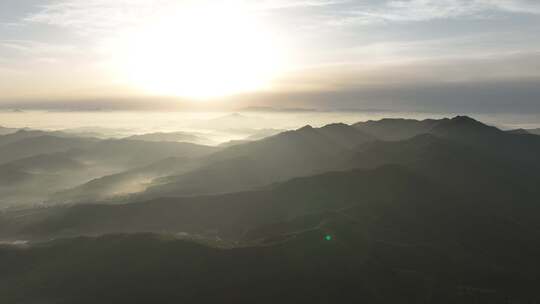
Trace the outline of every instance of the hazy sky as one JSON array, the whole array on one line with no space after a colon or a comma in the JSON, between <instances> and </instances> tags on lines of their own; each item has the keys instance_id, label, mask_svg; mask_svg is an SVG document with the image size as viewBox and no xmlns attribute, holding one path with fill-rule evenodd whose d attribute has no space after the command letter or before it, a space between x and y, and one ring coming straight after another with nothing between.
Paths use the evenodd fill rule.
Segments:
<instances>
[{"instance_id":1,"label":"hazy sky","mask_svg":"<svg viewBox=\"0 0 540 304\"><path fill-rule=\"evenodd\" d=\"M96 106L163 103L175 103L176 97L183 100L225 100L234 105L269 105L277 107L356 108L375 108L400 110L504 112L540 112L540 1L536 0L354 0L181 1L165 0L0 0L0 101L4 104L46 106L61 104L81 104L87 107Z\"/></svg>"}]
</instances>

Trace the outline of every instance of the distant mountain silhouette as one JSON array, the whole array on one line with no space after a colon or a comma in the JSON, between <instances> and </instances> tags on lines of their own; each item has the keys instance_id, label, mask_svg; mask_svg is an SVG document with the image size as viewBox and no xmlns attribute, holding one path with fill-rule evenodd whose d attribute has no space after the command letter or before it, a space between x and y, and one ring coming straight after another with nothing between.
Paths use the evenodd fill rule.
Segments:
<instances>
[{"instance_id":1,"label":"distant mountain silhouette","mask_svg":"<svg viewBox=\"0 0 540 304\"><path fill-rule=\"evenodd\" d=\"M60 131L48 131L36 130L24 128L25 129L16 129L15 132L10 132L4 135L0 133L0 146L10 144L24 139L28 139L40 137L53 137L73 139L81 139L94 140L98 139L89 135L87 136L80 136L79 134Z\"/></svg>"},{"instance_id":2,"label":"distant mountain silhouette","mask_svg":"<svg viewBox=\"0 0 540 304\"><path fill-rule=\"evenodd\" d=\"M39 155L66 151L72 149L83 149L88 147L95 141L91 139L71 138L65 138L47 135L39 136L33 136L34 132L20 131L17 133L0 137L0 163L4 163L15 160Z\"/></svg>"},{"instance_id":3,"label":"distant mountain silhouette","mask_svg":"<svg viewBox=\"0 0 540 304\"><path fill-rule=\"evenodd\" d=\"M0 165L1 176L0 181L0 210L7 207L24 206L30 206L42 203L48 196L57 191L63 190L88 181L107 172L98 167L88 165L72 159L66 156L64 152L45 154L19 159Z\"/></svg>"},{"instance_id":4,"label":"distant mountain silhouette","mask_svg":"<svg viewBox=\"0 0 540 304\"><path fill-rule=\"evenodd\" d=\"M116 128L101 127L93 126L88 126L84 127L78 127L74 128L64 129L57 131L68 136L77 137L91 137L95 138L104 139L116 138L118 139L123 137L132 132L128 129Z\"/></svg>"},{"instance_id":5,"label":"distant mountain silhouette","mask_svg":"<svg viewBox=\"0 0 540 304\"><path fill-rule=\"evenodd\" d=\"M476 147L492 154L516 159L516 160L539 161L540 143L540 139L535 136L515 136L515 134L502 131L495 127L486 125L474 119L467 116L457 116L451 119L429 120L422 121L385 119L378 121L374 121L356 124L355 127L368 132L371 130L373 136L377 137L384 140L401 140L413 137L422 134L431 134L454 141Z\"/></svg>"},{"instance_id":6,"label":"distant mountain silhouette","mask_svg":"<svg viewBox=\"0 0 540 304\"><path fill-rule=\"evenodd\" d=\"M170 157L202 157L218 149L189 143L179 143L163 142L151 143L133 140L100 140L93 138L78 138L58 132L49 132L29 130L22 130L12 134L0 136L0 169L4 170L4 179L0 179L0 209L17 205L24 206L38 204L48 200L50 195L58 191L63 191L96 178L150 165ZM181 172L173 170L170 174Z\"/></svg>"},{"instance_id":7,"label":"distant mountain silhouette","mask_svg":"<svg viewBox=\"0 0 540 304\"><path fill-rule=\"evenodd\" d=\"M249 133L253 133L247 137L243 139L237 140L232 140L225 142L224 142L219 145L220 147L225 148L241 144L249 143L250 142L259 140L272 136L276 135L280 133L284 132L284 130L272 129L259 129L257 130L253 130Z\"/></svg>"},{"instance_id":8,"label":"distant mountain silhouette","mask_svg":"<svg viewBox=\"0 0 540 304\"><path fill-rule=\"evenodd\" d=\"M154 142L183 142L200 143L206 140L196 135L184 132L171 132L167 133L163 132L159 132L157 133L151 133L138 135L134 135L127 138L126 139L132 140L136 140Z\"/></svg>"},{"instance_id":9,"label":"distant mountain silhouette","mask_svg":"<svg viewBox=\"0 0 540 304\"><path fill-rule=\"evenodd\" d=\"M422 173L433 177L438 174L457 187L462 187L472 176L483 179L486 187L496 175L505 176L505 171L518 172L521 165L512 165L508 157L523 163L530 163L527 172L532 177L530 168L537 168L539 163L536 151L540 151L539 142L535 136L520 137L483 124L471 118L459 116L451 119L417 121L407 120L384 120L369 123L371 129L390 130L401 124L413 126L414 131L407 131L409 135L425 131L424 135L402 141L392 140L396 144L379 142L372 136L358 130L358 125L333 124L320 128L304 127L297 130L284 132L258 141L237 144L200 159L195 163L185 163L186 170L168 170L169 175L148 173L144 174L128 172L101 179L92 183L57 195L52 200L76 202L80 199L86 202L114 199L106 193L115 194L119 200L132 199L145 200L162 196L176 196L219 193L247 190L296 177L332 170L347 170L358 167L369 168L395 163L415 167ZM120 194L136 193L144 190L140 196L126 197ZM102 155L93 159L115 159L109 155ZM135 159L130 162L132 167L144 161ZM100 193L100 189L120 189L124 191L104 191ZM126 150L123 154L135 156ZM509 182L515 176L508 174ZM170 168L181 168L173 164ZM443 169L447 174L439 174Z\"/></svg>"},{"instance_id":10,"label":"distant mountain silhouette","mask_svg":"<svg viewBox=\"0 0 540 304\"><path fill-rule=\"evenodd\" d=\"M65 153L53 153L49 154L41 154L17 160L1 165L5 168L9 167L35 173L55 173L70 172L80 170L85 170L88 168L83 164L75 160L66 157Z\"/></svg>"},{"instance_id":11,"label":"distant mountain silhouette","mask_svg":"<svg viewBox=\"0 0 540 304\"><path fill-rule=\"evenodd\" d=\"M104 140L84 150L73 150L66 153L71 158L86 163L92 163L109 170L106 174L101 175L86 183L71 189L67 189L44 199L51 204L100 201L143 191L153 183L156 178L183 173L190 169L194 169L198 163L196 159L204 157L219 149L214 147L185 143L161 142L149 142L133 140Z\"/></svg>"},{"instance_id":12,"label":"distant mountain silhouette","mask_svg":"<svg viewBox=\"0 0 540 304\"><path fill-rule=\"evenodd\" d=\"M504 132L495 127L484 124L468 116L457 116L451 119L443 119L438 121L430 131L430 133L446 137L457 138L461 141L466 141L478 139L487 140L496 136L504 136Z\"/></svg>"},{"instance_id":13,"label":"distant mountain silhouette","mask_svg":"<svg viewBox=\"0 0 540 304\"><path fill-rule=\"evenodd\" d=\"M136 168L110 175L106 175L92 180L79 186L56 193L50 196L46 201L51 204L82 203L86 203L110 201L112 202L119 197L124 198L132 194L144 191L158 178L169 176L192 170L198 166L198 161L193 159L185 158L172 157L164 159L143 167Z\"/></svg>"},{"instance_id":14,"label":"distant mountain silhouette","mask_svg":"<svg viewBox=\"0 0 540 304\"><path fill-rule=\"evenodd\" d=\"M522 135L518 136L506 133L494 127L488 126L468 117L457 117L450 120L446 120L436 126L432 131L433 134L473 146L477 147L487 153L513 159L517 161L525 161L540 162L540 138L533 135Z\"/></svg>"},{"instance_id":15,"label":"distant mountain silhouette","mask_svg":"<svg viewBox=\"0 0 540 304\"><path fill-rule=\"evenodd\" d=\"M32 131L23 129L9 134L0 136L0 146L1 146L16 142L23 139L39 137L47 135L51 135L46 132L42 131Z\"/></svg>"},{"instance_id":16,"label":"distant mountain silhouette","mask_svg":"<svg viewBox=\"0 0 540 304\"><path fill-rule=\"evenodd\" d=\"M422 121L409 119L384 119L377 121L360 122L352 126L379 139L384 140L397 141L411 138L423 134L433 134L446 137L450 137L455 136L464 139L474 136L492 136L503 132L498 129L484 124L474 119L467 116L457 116L451 119L446 118L437 120L433 119L427 119Z\"/></svg>"},{"instance_id":17,"label":"distant mountain silhouette","mask_svg":"<svg viewBox=\"0 0 540 304\"><path fill-rule=\"evenodd\" d=\"M356 171L329 173L317 176L296 179L280 184L274 185L271 189L212 196L177 198L161 198L146 202L112 206L100 205L82 205L70 207L49 208L23 216L29 222L20 221L11 229L17 229L23 238L48 237L74 233L88 235L121 232L186 232L203 234L212 231L221 237L236 239L245 231L260 225L283 221L310 213L334 210L359 204L379 204L405 201L417 199L420 188L422 193L421 200L428 200L443 195L441 188L401 167L390 166L376 169L372 171ZM9 214L4 219L9 223ZM42 219L36 222L35 218Z\"/></svg>"},{"instance_id":18,"label":"distant mountain silhouette","mask_svg":"<svg viewBox=\"0 0 540 304\"><path fill-rule=\"evenodd\" d=\"M389 140L391 141L408 139L421 134L430 133L430 130L441 121L430 119L420 121L409 119L383 119L378 121L373 121L361 122L353 125L353 126L366 133L371 135L376 138L383 140Z\"/></svg>"},{"instance_id":19,"label":"distant mountain silhouette","mask_svg":"<svg viewBox=\"0 0 540 304\"><path fill-rule=\"evenodd\" d=\"M190 124L191 128L192 127L203 129L216 130L244 130L249 129L258 128L264 120L265 118L248 115L237 113L232 113L226 115L204 120Z\"/></svg>"},{"instance_id":20,"label":"distant mountain silhouette","mask_svg":"<svg viewBox=\"0 0 540 304\"><path fill-rule=\"evenodd\" d=\"M276 135L285 131L286 130L274 129L258 129L251 135L246 138L246 140L250 141L259 140L268 137Z\"/></svg>"},{"instance_id":21,"label":"distant mountain silhouette","mask_svg":"<svg viewBox=\"0 0 540 304\"><path fill-rule=\"evenodd\" d=\"M208 158L206 166L192 172L162 180L159 185L151 188L145 193L146 197L150 196L207 194L212 193L230 192L244 190L274 182L325 171L333 168L336 160L356 146L373 140L373 138L354 128L343 124L335 124L319 128L306 126L297 130L284 132L258 141L232 146L213 154Z\"/></svg>"},{"instance_id":22,"label":"distant mountain silhouette","mask_svg":"<svg viewBox=\"0 0 540 304\"><path fill-rule=\"evenodd\" d=\"M451 187L454 191L474 193L483 193L489 195L505 191L508 197L516 196L516 190L520 193L528 193L536 188L535 181L540 178L540 162L517 163L501 155L488 152L482 147L477 147L429 134L424 134L405 141L393 142L376 142L363 146L358 150L357 154L343 164L342 169L357 168L375 168L382 165L397 164L404 166L431 179Z\"/></svg>"},{"instance_id":23,"label":"distant mountain silhouette","mask_svg":"<svg viewBox=\"0 0 540 304\"><path fill-rule=\"evenodd\" d=\"M245 144L251 142L251 140L231 140L219 144L219 147L222 148L227 148L238 145L243 144Z\"/></svg>"},{"instance_id":24,"label":"distant mountain silhouette","mask_svg":"<svg viewBox=\"0 0 540 304\"><path fill-rule=\"evenodd\" d=\"M69 151L72 158L88 162L96 162L108 164L112 166L118 166L125 169L135 168L145 166L160 160L171 157L201 157L217 150L216 148L207 146L188 143L164 142L159 142L149 143L145 141L119 139L121 140L105 140L96 142L95 144L84 149Z\"/></svg>"}]
</instances>

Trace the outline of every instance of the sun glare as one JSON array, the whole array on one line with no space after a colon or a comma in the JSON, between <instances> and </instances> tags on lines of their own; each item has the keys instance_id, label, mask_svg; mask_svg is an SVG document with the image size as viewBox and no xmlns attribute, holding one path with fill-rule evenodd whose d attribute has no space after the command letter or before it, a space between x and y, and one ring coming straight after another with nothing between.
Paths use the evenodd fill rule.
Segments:
<instances>
[{"instance_id":1,"label":"sun glare","mask_svg":"<svg viewBox=\"0 0 540 304\"><path fill-rule=\"evenodd\" d=\"M181 9L124 36L119 46L115 47L115 60L124 78L132 85L153 94L189 97L199 99L218 97L243 92L265 89L269 87L273 78L278 75L283 64L283 49L276 36L257 18L241 7L232 7L201 6Z\"/></svg>"}]
</instances>

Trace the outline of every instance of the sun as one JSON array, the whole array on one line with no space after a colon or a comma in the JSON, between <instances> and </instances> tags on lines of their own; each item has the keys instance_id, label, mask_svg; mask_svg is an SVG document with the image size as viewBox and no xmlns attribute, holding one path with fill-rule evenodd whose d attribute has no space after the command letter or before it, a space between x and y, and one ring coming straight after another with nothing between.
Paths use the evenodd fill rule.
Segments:
<instances>
[{"instance_id":1,"label":"sun","mask_svg":"<svg viewBox=\"0 0 540 304\"><path fill-rule=\"evenodd\" d=\"M184 7L125 35L115 49L115 63L122 76L131 85L153 94L188 97L196 99L205 99L264 89L268 88L275 77L280 73L284 63L284 49L276 35L268 27L249 11L238 6L206 6Z\"/></svg>"}]
</instances>

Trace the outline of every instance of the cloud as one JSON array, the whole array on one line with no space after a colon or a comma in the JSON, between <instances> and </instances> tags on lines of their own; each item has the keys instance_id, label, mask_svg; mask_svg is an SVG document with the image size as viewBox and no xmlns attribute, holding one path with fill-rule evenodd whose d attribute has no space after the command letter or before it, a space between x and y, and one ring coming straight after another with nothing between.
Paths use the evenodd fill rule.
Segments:
<instances>
[{"instance_id":1,"label":"cloud","mask_svg":"<svg viewBox=\"0 0 540 304\"><path fill-rule=\"evenodd\" d=\"M69 53L73 52L76 48L71 45L62 45L45 43L27 40L0 40L0 48L5 48L15 50L21 53L29 54L34 55L40 54L61 53Z\"/></svg>"},{"instance_id":2,"label":"cloud","mask_svg":"<svg viewBox=\"0 0 540 304\"><path fill-rule=\"evenodd\" d=\"M534 0L485 0L483 1L487 5L491 5L499 10L511 12L533 14L540 14L540 1Z\"/></svg>"},{"instance_id":3,"label":"cloud","mask_svg":"<svg viewBox=\"0 0 540 304\"><path fill-rule=\"evenodd\" d=\"M291 73L291 78L286 83L309 89L317 89L327 84L330 90L342 90L346 92L372 84L382 84L377 89L385 90L383 84L428 83L430 79L438 79L441 83L510 80L517 83L520 78L540 77L538 64L540 57L536 52L540 47L533 31L540 20L532 22L530 18L518 18L527 15L540 15L540 1L536 0L243 0L228 0L220 1L198 0L56 0L47 4L35 7L33 12L23 18L27 29L56 27L91 37L83 40L92 48L93 43L99 47L101 39L116 38L115 33L159 18L164 14L191 4L196 5L218 3L238 4L251 13L270 19L272 25L296 42L300 59L294 63L305 74L299 75ZM22 40L0 40L0 58L6 52L17 53L25 58L34 57L53 64L55 58L83 50L61 45L52 45ZM433 29L420 23L436 20L486 19L490 21L464 28L457 22L455 28L444 23ZM90 62L88 53L93 51L86 48L83 62ZM320 69L302 70L317 65L325 67ZM511 23L511 28L497 25ZM81 41L65 41L76 45ZM407 94L415 95L412 88ZM101 59L99 53L94 60ZM394 26L376 26L381 24Z\"/></svg>"},{"instance_id":4,"label":"cloud","mask_svg":"<svg viewBox=\"0 0 540 304\"><path fill-rule=\"evenodd\" d=\"M408 1L390 1L378 9L359 10L355 13L361 18L364 18L369 21L421 21L446 18L452 18L475 15L482 11L483 7L475 1L459 0L439 0L435 1L425 0L410 0Z\"/></svg>"},{"instance_id":5,"label":"cloud","mask_svg":"<svg viewBox=\"0 0 540 304\"><path fill-rule=\"evenodd\" d=\"M65 44L56 44L25 40L0 40L0 56L5 58L3 65L5 67L10 66L11 69L27 67L37 68L35 65L44 64L52 65L67 61L77 54L81 54L81 50L73 45Z\"/></svg>"},{"instance_id":6,"label":"cloud","mask_svg":"<svg viewBox=\"0 0 540 304\"><path fill-rule=\"evenodd\" d=\"M292 8L311 7L323 7L343 3L348 2L345 0L340 1L328 0L299 0L295 1L289 0L264 0L262 1L257 1L256 3L252 3L251 6L254 8L262 10L269 9L269 10L276 9Z\"/></svg>"},{"instance_id":7,"label":"cloud","mask_svg":"<svg viewBox=\"0 0 540 304\"><path fill-rule=\"evenodd\" d=\"M218 2L207 0L186 0L182 1L168 0L62 0L37 7L36 11L24 17L23 23L54 26L71 30L81 35L101 36L138 26L153 19L159 19L164 15L193 5L207 7L218 5L236 5L253 13L266 12L281 20L288 19L296 25L311 30L327 27L355 25L370 25L388 23L404 23L419 22L442 19L475 18L491 18L500 17L500 14L540 14L540 1L534 0L368 0L364 1L346 0L227 0ZM289 9L295 13L283 12Z\"/></svg>"},{"instance_id":8,"label":"cloud","mask_svg":"<svg viewBox=\"0 0 540 304\"><path fill-rule=\"evenodd\" d=\"M452 56L425 58L415 58L408 60L399 60L381 63L369 64L377 59L369 58L364 62L347 62L318 66L296 71L279 80L276 84L276 91L291 92L327 91L344 92L363 90L375 91L379 90L383 92L393 87L413 87L417 84L429 84L433 86L456 84L463 86L473 85L477 83L497 82L502 83L508 82L517 83L521 81L527 82L533 78L536 82L540 81L540 51L532 51L520 52L500 52L488 54L475 53L468 56Z\"/></svg>"},{"instance_id":9,"label":"cloud","mask_svg":"<svg viewBox=\"0 0 540 304\"><path fill-rule=\"evenodd\" d=\"M540 114L540 104L537 100L540 96L540 78L522 80L481 80L473 82L442 82L422 81L394 83L383 86L359 86L335 90L289 91L255 94L244 98L245 102L256 101L262 106L277 106L302 107L333 110L340 109L373 109L409 112L454 113L523 113L534 115Z\"/></svg>"},{"instance_id":10,"label":"cloud","mask_svg":"<svg viewBox=\"0 0 540 304\"><path fill-rule=\"evenodd\" d=\"M37 12L29 15L24 18L24 22L50 25L72 29L82 34L100 33L102 32L136 23L143 18L150 16L156 10L156 6L165 5L172 1L157 1L135 0L129 1L119 0L115 1L101 0L66 0L41 6Z\"/></svg>"},{"instance_id":11,"label":"cloud","mask_svg":"<svg viewBox=\"0 0 540 304\"><path fill-rule=\"evenodd\" d=\"M497 13L502 14L514 13L527 14L540 14L540 1L534 0L385 0L387 1L359 2L343 7L343 10L334 11L333 19L327 23L337 25L361 24L365 25L396 22L417 22L441 19L474 18L494 18Z\"/></svg>"},{"instance_id":12,"label":"cloud","mask_svg":"<svg viewBox=\"0 0 540 304\"><path fill-rule=\"evenodd\" d=\"M344 2L333 0L270 0L244 1L236 0L222 1L218 3L206 0L190 0L186 1L164 0L64 0L38 7L37 11L25 17L23 21L29 23L43 24L73 29L82 34L98 34L108 31L137 25L143 20L148 20L175 10L180 10L194 5L210 7L212 5L236 5L254 11L274 10L279 9L310 7L322 7Z\"/></svg>"}]
</instances>

